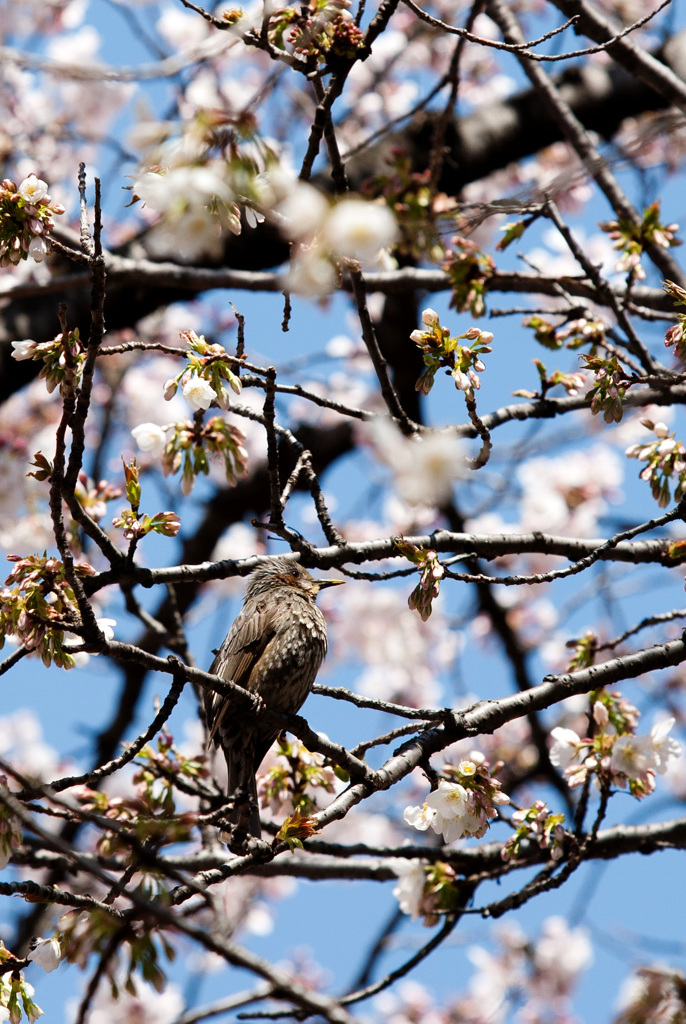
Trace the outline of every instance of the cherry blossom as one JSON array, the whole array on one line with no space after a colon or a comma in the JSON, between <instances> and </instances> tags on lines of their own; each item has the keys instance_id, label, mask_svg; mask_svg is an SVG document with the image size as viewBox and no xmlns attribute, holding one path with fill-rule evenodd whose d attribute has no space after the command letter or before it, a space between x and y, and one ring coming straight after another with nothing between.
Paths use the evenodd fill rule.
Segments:
<instances>
[{"instance_id":1,"label":"cherry blossom","mask_svg":"<svg viewBox=\"0 0 686 1024\"><path fill-rule=\"evenodd\" d=\"M150 453L151 458L155 459L160 457L163 453L166 443L166 433L164 429L153 423L149 422L145 422L132 429L131 433L137 445L141 451Z\"/></svg>"},{"instance_id":2,"label":"cherry blossom","mask_svg":"<svg viewBox=\"0 0 686 1024\"><path fill-rule=\"evenodd\" d=\"M25 340L21 341L13 341L12 346L13 350L12 355L16 360L20 361L34 358L33 357L37 347L36 342L30 340Z\"/></svg>"},{"instance_id":3,"label":"cherry blossom","mask_svg":"<svg viewBox=\"0 0 686 1024\"><path fill-rule=\"evenodd\" d=\"M17 190L19 194L25 199L27 203L35 204L46 197L48 192L48 186L46 182L38 178L35 174L31 174L20 183Z\"/></svg>"},{"instance_id":4,"label":"cherry blossom","mask_svg":"<svg viewBox=\"0 0 686 1024\"><path fill-rule=\"evenodd\" d=\"M28 252L31 257L35 262L40 263L46 256L48 252L48 247L45 239L39 236L34 236L29 243Z\"/></svg>"},{"instance_id":5,"label":"cherry blossom","mask_svg":"<svg viewBox=\"0 0 686 1024\"><path fill-rule=\"evenodd\" d=\"M197 375L192 375L184 384L182 390L184 396L193 410L199 411L208 409L210 405L217 398L216 393L209 382L205 379Z\"/></svg>"},{"instance_id":6,"label":"cherry blossom","mask_svg":"<svg viewBox=\"0 0 686 1024\"><path fill-rule=\"evenodd\" d=\"M673 737L669 735L676 722L675 718L669 717L656 722L652 727L647 739L647 748L652 768L659 774L663 774L667 771L668 763L671 759L680 758L683 752L681 744Z\"/></svg>"},{"instance_id":7,"label":"cherry blossom","mask_svg":"<svg viewBox=\"0 0 686 1024\"><path fill-rule=\"evenodd\" d=\"M550 757L551 763L563 769L579 761L581 751L586 746L574 730L557 726L550 732L554 742L550 749Z\"/></svg>"},{"instance_id":8,"label":"cherry blossom","mask_svg":"<svg viewBox=\"0 0 686 1024\"><path fill-rule=\"evenodd\" d=\"M393 865L393 869L399 880L393 891L402 912L409 915L413 920L423 915L422 904L426 876L423 862L415 860L396 860Z\"/></svg>"},{"instance_id":9,"label":"cherry blossom","mask_svg":"<svg viewBox=\"0 0 686 1024\"><path fill-rule=\"evenodd\" d=\"M415 440L407 439L388 423L380 421L369 426L367 432L377 457L392 468L396 490L400 498L410 504L440 505L451 496L454 483L466 474L466 458L459 442L448 434L433 432Z\"/></svg>"},{"instance_id":10,"label":"cherry blossom","mask_svg":"<svg viewBox=\"0 0 686 1024\"><path fill-rule=\"evenodd\" d=\"M50 973L58 967L63 954L57 935L54 935L48 939L41 938L37 939L35 945L27 955L27 959L35 963L47 973Z\"/></svg>"},{"instance_id":11,"label":"cherry blossom","mask_svg":"<svg viewBox=\"0 0 686 1024\"><path fill-rule=\"evenodd\" d=\"M395 218L387 206L355 199L345 199L336 204L328 215L323 229L325 241L336 257L358 260L364 264L372 264L377 258L380 250L391 246L397 239L398 231Z\"/></svg>"}]
</instances>

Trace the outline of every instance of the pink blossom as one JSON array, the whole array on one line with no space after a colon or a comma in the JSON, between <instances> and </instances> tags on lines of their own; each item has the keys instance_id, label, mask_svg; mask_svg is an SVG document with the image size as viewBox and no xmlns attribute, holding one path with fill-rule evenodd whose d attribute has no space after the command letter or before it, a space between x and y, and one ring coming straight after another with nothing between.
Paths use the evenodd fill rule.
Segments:
<instances>
[{"instance_id":1,"label":"pink blossom","mask_svg":"<svg viewBox=\"0 0 686 1024\"><path fill-rule=\"evenodd\" d=\"M31 240L28 247L28 252L35 262L40 263L44 259L48 252L48 247L46 242L42 236L34 236Z\"/></svg>"}]
</instances>

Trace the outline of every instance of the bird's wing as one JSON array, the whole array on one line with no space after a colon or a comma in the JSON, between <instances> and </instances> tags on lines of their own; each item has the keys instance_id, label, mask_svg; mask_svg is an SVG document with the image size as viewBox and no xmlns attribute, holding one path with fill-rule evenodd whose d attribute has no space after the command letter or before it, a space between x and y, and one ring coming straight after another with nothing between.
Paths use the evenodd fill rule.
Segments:
<instances>
[{"instance_id":1,"label":"bird's wing","mask_svg":"<svg viewBox=\"0 0 686 1024\"><path fill-rule=\"evenodd\" d=\"M247 602L235 620L208 672L218 676L222 679L232 681L246 689L251 689L250 678L254 666L259 659L275 632L273 612L269 613L270 603L262 597ZM209 731L209 743L213 740L230 703L229 698L224 698L217 694L208 692L205 701L206 718Z\"/></svg>"}]
</instances>

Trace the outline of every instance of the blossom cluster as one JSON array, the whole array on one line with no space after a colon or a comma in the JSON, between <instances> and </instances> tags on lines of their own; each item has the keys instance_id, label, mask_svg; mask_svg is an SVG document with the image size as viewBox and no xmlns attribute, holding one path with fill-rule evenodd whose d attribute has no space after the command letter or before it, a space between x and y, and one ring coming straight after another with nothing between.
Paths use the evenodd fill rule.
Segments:
<instances>
[{"instance_id":1,"label":"blossom cluster","mask_svg":"<svg viewBox=\"0 0 686 1024\"><path fill-rule=\"evenodd\" d=\"M513 391L513 395L520 397L541 399L545 398L549 390L558 385L563 386L569 396L576 396L585 383L585 376L580 373L566 373L557 369L549 375L546 366L541 360L533 359L534 364L538 372L541 385L540 391L532 391L525 389L520 389Z\"/></svg>"},{"instance_id":2,"label":"blossom cluster","mask_svg":"<svg viewBox=\"0 0 686 1024\"><path fill-rule=\"evenodd\" d=\"M440 916L455 909L460 898L460 890L455 871L449 864L438 861L428 865L419 860L399 860L392 867L399 880L393 892L399 903L400 910L414 919L424 917L423 924L428 927L435 925Z\"/></svg>"},{"instance_id":3,"label":"blossom cluster","mask_svg":"<svg viewBox=\"0 0 686 1024\"><path fill-rule=\"evenodd\" d=\"M13 349L12 356L18 361L43 359L43 364L38 377L45 379L48 392L52 393L58 386L63 397L68 389L75 389L78 385L85 356L80 338L79 328L64 333L60 332L49 342L37 343L30 339L12 342Z\"/></svg>"},{"instance_id":4,"label":"blossom cluster","mask_svg":"<svg viewBox=\"0 0 686 1024\"><path fill-rule=\"evenodd\" d=\"M626 393L628 383L626 374L620 365L615 354L607 360L593 354L583 356L583 368L592 370L595 374L595 386L587 393L586 397L591 403L591 411L594 416L602 411L604 421L609 424L621 421L623 414L623 407L622 403Z\"/></svg>"},{"instance_id":5,"label":"blossom cluster","mask_svg":"<svg viewBox=\"0 0 686 1024\"><path fill-rule=\"evenodd\" d=\"M46 667L53 663L59 667L71 669L76 663L65 642L65 633L78 623L78 608L73 590L66 578L63 563L54 557L31 555L23 558L17 555L8 555L8 560L17 563L5 581L6 585L0 592L0 650L4 645L6 635L14 635L30 651L39 655ZM95 568L82 561L74 566L74 572L81 578L95 575Z\"/></svg>"},{"instance_id":6,"label":"blossom cluster","mask_svg":"<svg viewBox=\"0 0 686 1024\"><path fill-rule=\"evenodd\" d=\"M440 680L443 674L451 670L462 638L450 627L440 603L429 620L424 621L408 608L407 599L401 588L380 588L370 583L360 582L357 587L344 590L337 603L337 614L330 622L329 633L333 650L339 656L345 656L363 668L355 683L355 689L367 695L416 707L435 706L441 699Z\"/></svg>"},{"instance_id":7,"label":"blossom cluster","mask_svg":"<svg viewBox=\"0 0 686 1024\"><path fill-rule=\"evenodd\" d=\"M13 852L20 846L22 839L22 824L20 820L5 804L0 802L0 870L4 869L8 864ZM8 793L7 777L0 774L0 793Z\"/></svg>"},{"instance_id":8,"label":"blossom cluster","mask_svg":"<svg viewBox=\"0 0 686 1024\"><path fill-rule=\"evenodd\" d=\"M140 836L159 847L169 843L188 841L195 822L194 813L177 811L177 779L180 790L184 783L196 783L208 775L205 755L185 755L176 745L172 736L166 731L159 734L156 744L148 744L138 753L135 763L137 771L133 777L134 791L121 795L113 795L84 786L74 787L71 792L83 808L122 824L135 823ZM98 838L97 848L99 853L107 857L130 848L128 837L116 828L109 831L105 828ZM142 876L138 883L144 887L150 884Z\"/></svg>"},{"instance_id":9,"label":"blossom cluster","mask_svg":"<svg viewBox=\"0 0 686 1024\"><path fill-rule=\"evenodd\" d=\"M316 789L328 793L333 793L337 775L340 779L346 774L340 769L326 764L324 756L318 753L309 751L300 740L292 739L282 736L274 749L275 761L267 770L258 776L258 794L262 807L269 807L274 814L281 813L285 805L292 807L299 816L307 816L317 809Z\"/></svg>"},{"instance_id":10,"label":"blossom cluster","mask_svg":"<svg viewBox=\"0 0 686 1024\"><path fill-rule=\"evenodd\" d=\"M441 326L439 316L431 307L422 311L422 321L425 326L424 330L417 329L411 333L410 338L421 349L425 367L415 386L417 390L426 395L432 389L435 375L440 368L446 368L453 378L457 389L472 394L474 389L479 389L481 385L477 372L483 372L486 368L480 356L492 351L490 343L493 339L493 333L472 327L462 334L451 337L448 328ZM462 346L457 343L461 338L475 343L470 346Z\"/></svg>"},{"instance_id":11,"label":"blossom cluster","mask_svg":"<svg viewBox=\"0 0 686 1024\"><path fill-rule=\"evenodd\" d=\"M123 529L125 538L131 540L137 539L152 532L171 537L178 535L180 527L180 517L175 513L170 511L157 513L153 517L140 513L141 487L139 481L139 469L134 458L129 465L123 460L126 485L126 495L130 505L130 509L125 509L112 521L115 527Z\"/></svg>"},{"instance_id":12,"label":"blossom cluster","mask_svg":"<svg viewBox=\"0 0 686 1024\"><path fill-rule=\"evenodd\" d=\"M530 807L517 809L512 816L512 822L515 827L515 831L505 844L501 852L503 860L508 861L517 858L523 841L530 840L536 843L542 849L549 849L552 860L559 860L563 854L563 845L565 834L562 823L566 816L561 813L551 813L545 802L538 800Z\"/></svg>"},{"instance_id":13,"label":"blossom cluster","mask_svg":"<svg viewBox=\"0 0 686 1024\"><path fill-rule=\"evenodd\" d=\"M471 947L468 956L477 969L470 982L467 997L460 999L453 1008L454 1019L475 1024L485 1021L501 1024L510 1019L516 1007L518 1020L532 1022L573 1020L569 1001L575 984L580 974L592 962L592 949L587 932L582 928L571 928L562 917L551 917L544 922L541 935L537 940L528 937L518 926L510 924L499 929L497 937L500 949L494 954L481 947Z\"/></svg>"},{"instance_id":14,"label":"blossom cluster","mask_svg":"<svg viewBox=\"0 0 686 1024\"><path fill-rule=\"evenodd\" d=\"M438 264L445 258L445 248L440 232L441 220L453 215L456 204L455 199L432 187L430 168L420 171L413 169L412 160L404 149L392 150L383 168L362 184L362 193L371 197L383 196L396 214L400 235L397 247L398 253L419 261L427 257Z\"/></svg>"},{"instance_id":15,"label":"blossom cluster","mask_svg":"<svg viewBox=\"0 0 686 1024\"><path fill-rule=\"evenodd\" d=\"M156 843L171 843L188 840L193 824L193 816L189 814L179 814L176 809L175 790L176 780L192 782L209 777L206 754L188 756L181 751L168 731L162 731L158 736L156 744L148 744L138 754L135 762L137 769L132 781L137 788L135 797L125 807L123 801L116 809L110 801L110 815L136 816L143 809L149 825L148 838L154 838ZM109 842L116 843L114 835Z\"/></svg>"},{"instance_id":16,"label":"blossom cluster","mask_svg":"<svg viewBox=\"0 0 686 1024\"><path fill-rule=\"evenodd\" d=\"M630 458L634 458L646 464L639 474L640 478L650 483L653 498L658 502L659 507L664 508L671 502L671 483L676 480L674 491L674 500L679 502L686 491L686 449L682 442L676 440L674 435L663 422L655 423L647 418L640 420L642 424L656 435L657 440L646 444L634 444L626 449L625 454Z\"/></svg>"},{"instance_id":17,"label":"blossom cluster","mask_svg":"<svg viewBox=\"0 0 686 1024\"><path fill-rule=\"evenodd\" d=\"M378 458L391 468L394 478L394 485L399 497L410 505L440 506L451 499L455 482L465 475L467 464L466 458L461 444L451 432L433 431L407 437L387 420L378 419L367 426L363 436L370 440Z\"/></svg>"},{"instance_id":18,"label":"blossom cluster","mask_svg":"<svg viewBox=\"0 0 686 1024\"><path fill-rule=\"evenodd\" d=\"M539 937L525 934L518 925L511 923L502 924L495 929L494 947L469 946L467 956L474 969L465 993L449 996L446 1006L436 1003L435 992L416 981L404 980L392 991L386 991L376 998L374 1019L390 1024L504 1024L512 1020L528 1024L572 1024L576 1019L572 1013L571 998L579 976L592 962L592 950L587 931L582 928L572 928L560 917L550 917L544 921ZM617 1020L617 1024L636 1024L640 1022L677 1021L666 1013L662 1017L632 1016L628 1013ZM681 976L673 971L672 988L675 992ZM400 878L404 877L403 865L397 865L394 870Z\"/></svg>"},{"instance_id":19,"label":"blossom cluster","mask_svg":"<svg viewBox=\"0 0 686 1024\"><path fill-rule=\"evenodd\" d=\"M165 476L182 471L182 490L184 494L190 493L198 474L209 475L211 457L223 457L227 482L235 484L238 477L246 475L248 454L244 446L245 436L239 428L229 424L221 416L214 416L203 424L197 415L193 421L185 420L164 426L149 422L139 424L131 432L140 450L161 461L161 467ZM187 363L177 376L166 381L164 388L164 398L169 402L181 387L183 395L196 413L207 410L214 401L222 408L229 409L229 393L224 383L237 395L241 390L241 381L231 368L234 362L221 345L207 343L203 335L199 336L192 330L181 331L181 336L188 344Z\"/></svg>"},{"instance_id":20,"label":"blossom cluster","mask_svg":"<svg viewBox=\"0 0 686 1024\"><path fill-rule=\"evenodd\" d=\"M450 276L452 289L450 305L460 312L470 310L474 316L482 316L485 311L484 299L488 281L495 270L495 263L491 256L483 253L473 241L457 235L451 240L455 249L448 252L442 269Z\"/></svg>"},{"instance_id":21,"label":"blossom cluster","mask_svg":"<svg viewBox=\"0 0 686 1024\"><path fill-rule=\"evenodd\" d=\"M501 785L492 775L499 765L490 770L486 760L474 753L471 759L465 759L456 766L444 765L444 773L457 782L442 778L422 806L410 806L405 809L403 816L406 822L422 832L431 829L449 843L463 837L481 838L487 830L491 819L498 815L497 806L509 804L510 798L500 790Z\"/></svg>"},{"instance_id":22,"label":"blossom cluster","mask_svg":"<svg viewBox=\"0 0 686 1024\"><path fill-rule=\"evenodd\" d=\"M327 295L335 289L337 280L336 262L350 260L367 265L375 265L382 254L398 240L397 220L385 200L371 201L349 196L332 205L317 188L297 179L267 146L266 153L260 161L240 153L223 165L208 162L195 166L172 166L163 171L155 167L139 177L133 187L134 197L163 215L163 220L150 233L149 244L158 255L193 261L205 256L218 259L222 252L221 228L224 224L232 234L241 232L240 209L244 208L247 225L253 226L267 217L274 222L284 237L294 244L286 285L289 291L314 297Z\"/></svg>"},{"instance_id":23,"label":"blossom cluster","mask_svg":"<svg viewBox=\"0 0 686 1024\"><path fill-rule=\"evenodd\" d=\"M675 236L678 229L678 224L663 225L660 220L660 202L656 201L644 210L643 220L639 225L626 218L620 217L615 221L599 223L600 228L608 233L615 250L621 251L622 255L614 267L618 273L628 272L633 280L643 280L646 275L640 261L644 249L646 245L668 248L682 244Z\"/></svg>"},{"instance_id":24,"label":"blossom cluster","mask_svg":"<svg viewBox=\"0 0 686 1024\"><path fill-rule=\"evenodd\" d=\"M22 970L5 970L0 975L0 1019L7 1020L12 1024L19 1024L24 1013L29 1024L33 1024L44 1012L35 1002L33 998L35 993L33 986L26 982ZM0 963L4 967L18 959L4 945L0 939Z\"/></svg>"},{"instance_id":25,"label":"blossom cluster","mask_svg":"<svg viewBox=\"0 0 686 1024\"><path fill-rule=\"evenodd\" d=\"M662 965L657 964L638 968L623 987L620 1011L615 1019L615 1024L639 1024L639 1022L677 1022L684 1017L686 978L682 972Z\"/></svg>"},{"instance_id":26,"label":"blossom cluster","mask_svg":"<svg viewBox=\"0 0 686 1024\"><path fill-rule=\"evenodd\" d=\"M537 456L527 459L518 467L516 474L522 493L519 508L519 526L523 532L534 530L580 537L595 536L603 516L607 515L610 503L615 503L621 499L620 487L625 462L606 446L596 445L591 447L587 445L582 449L564 453L562 457L552 458ZM547 571L547 562L530 555L528 562L531 571ZM529 597L523 604L529 610L534 603ZM549 619L546 628L553 624Z\"/></svg>"},{"instance_id":27,"label":"blossom cluster","mask_svg":"<svg viewBox=\"0 0 686 1024\"><path fill-rule=\"evenodd\" d=\"M209 457L218 456L223 457L226 480L232 485L236 484L238 477L244 477L248 471L246 450L243 445L244 436L240 428L227 423L221 416L213 416L201 427L188 421L175 424L171 436L166 445L162 460L162 469L165 476L175 473L182 469L182 492L188 495L198 474L208 475L210 470Z\"/></svg>"},{"instance_id":28,"label":"blossom cluster","mask_svg":"<svg viewBox=\"0 0 686 1024\"><path fill-rule=\"evenodd\" d=\"M9 178L4 179L0 187L0 267L12 266L29 257L40 263L48 253L47 239L54 225L53 216L65 213L63 205L51 200L46 182L31 173L18 186Z\"/></svg>"},{"instance_id":29,"label":"blossom cluster","mask_svg":"<svg viewBox=\"0 0 686 1024\"><path fill-rule=\"evenodd\" d=\"M591 313L587 313L582 316L565 320L561 323L556 325L538 313L523 319L523 325L532 329L534 333L535 340L544 347L553 350L558 350L564 347L575 350L580 348L587 344L595 345L602 344L605 339L606 329L606 323L599 317L594 317Z\"/></svg>"},{"instance_id":30,"label":"blossom cluster","mask_svg":"<svg viewBox=\"0 0 686 1024\"><path fill-rule=\"evenodd\" d=\"M666 347L673 347L675 356L682 362L686 356L686 313L677 312L678 322L666 330L664 343ZM674 299L676 306L686 306L686 290L668 280L663 283L663 289Z\"/></svg>"},{"instance_id":31,"label":"blossom cluster","mask_svg":"<svg viewBox=\"0 0 686 1024\"><path fill-rule=\"evenodd\" d=\"M230 396L224 384L226 381L234 394L240 394L242 386L240 379L231 368L235 361L230 358L222 345L207 343L203 335L198 336L192 329L180 332L180 338L190 346L186 353L187 364L179 374L165 383L164 390L165 400L172 400L180 385L184 396L194 411L207 410L215 400L221 409L228 409L230 404Z\"/></svg>"},{"instance_id":32,"label":"blossom cluster","mask_svg":"<svg viewBox=\"0 0 686 1024\"><path fill-rule=\"evenodd\" d=\"M431 549L421 549L401 538L395 538L394 543L403 555L416 564L418 569L421 573L420 581L412 592L408 600L408 606L412 609L418 611L423 621L427 620L431 614L433 600L438 597L441 580L445 574L445 570L438 560L437 552Z\"/></svg>"},{"instance_id":33,"label":"blossom cluster","mask_svg":"<svg viewBox=\"0 0 686 1024\"><path fill-rule=\"evenodd\" d=\"M206 256L218 258L222 251L222 227L232 234L241 234L240 208L226 179L226 163L218 160L147 170L136 179L133 186L133 201L141 200L150 209L162 215L162 221L152 228L149 243L154 254L161 256L173 256L187 262L192 262Z\"/></svg>"},{"instance_id":34,"label":"blossom cluster","mask_svg":"<svg viewBox=\"0 0 686 1024\"><path fill-rule=\"evenodd\" d=\"M354 21L349 9L351 5L350 0L310 0L309 4L277 8L268 20L267 32L270 43L284 51L287 43L294 53L310 61L325 62L332 68L336 62L336 57L351 60L365 49L364 36Z\"/></svg>"},{"instance_id":35,"label":"blossom cluster","mask_svg":"<svg viewBox=\"0 0 686 1024\"><path fill-rule=\"evenodd\" d=\"M111 946L115 937L120 939L116 944L116 954L107 956L104 966L103 976L110 984L99 987L109 989L113 1001L121 989L135 995L141 983L136 975L141 973L157 992L162 992L168 983L162 964L161 951L170 960L176 953L167 938L139 923L133 926L124 943L117 934L118 921L110 914L98 908L91 911L70 910L60 917L55 937L62 957L85 970L90 956L94 953L101 954ZM137 887L145 899L150 899L153 893L148 883L154 884L153 872L143 875L143 882ZM125 1015L128 1008L125 999L118 1004L117 1013L123 1013L122 1020L146 1019L134 1010L131 1016ZM109 1012L103 1019L114 1020L112 1003L107 999ZM42 959L49 963L50 951L46 949L40 951ZM162 1018L154 1016L156 1022Z\"/></svg>"},{"instance_id":36,"label":"blossom cluster","mask_svg":"<svg viewBox=\"0 0 686 1024\"><path fill-rule=\"evenodd\" d=\"M592 696L592 713L593 735L581 738L573 729L557 727L552 730L553 743L550 752L551 763L561 768L571 788L587 783L588 778L594 777L599 787L617 786L628 789L633 796L640 799L650 794L655 789L655 775L666 773L669 760L681 757L681 745L669 734L675 723L675 718L667 718L654 724L647 735L639 736L635 734L640 712L617 692L600 691Z\"/></svg>"},{"instance_id":37,"label":"blossom cluster","mask_svg":"<svg viewBox=\"0 0 686 1024\"><path fill-rule=\"evenodd\" d=\"M106 480L101 480L96 483L88 477L86 473L82 471L79 475L75 491L75 495L81 506L96 523L105 516L108 503L121 497L122 489L111 484ZM35 457L36 461L32 465L38 466L37 472L30 474L38 479L47 479L51 474L51 466L40 452Z\"/></svg>"},{"instance_id":38,"label":"blossom cluster","mask_svg":"<svg viewBox=\"0 0 686 1024\"><path fill-rule=\"evenodd\" d=\"M284 284L289 291L314 298L327 296L335 289L339 274L338 263L351 263L355 266L376 267L398 240L398 227L395 215L384 200L372 201L351 196L339 200L333 206L315 187L283 175L271 178L277 200L273 208L281 232L293 245L290 267Z\"/></svg>"}]
</instances>

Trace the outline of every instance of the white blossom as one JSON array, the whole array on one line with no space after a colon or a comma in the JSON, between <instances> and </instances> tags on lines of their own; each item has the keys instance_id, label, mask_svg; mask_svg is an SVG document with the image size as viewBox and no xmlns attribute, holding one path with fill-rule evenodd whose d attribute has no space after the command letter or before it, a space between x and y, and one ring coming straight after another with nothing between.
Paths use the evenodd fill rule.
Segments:
<instances>
[{"instance_id":1,"label":"white blossom","mask_svg":"<svg viewBox=\"0 0 686 1024\"><path fill-rule=\"evenodd\" d=\"M430 434L420 438L407 449L408 457L396 473L395 484L398 495L410 504L441 505L450 499L456 481L464 476L466 471L466 462L463 448L454 437L443 434Z\"/></svg>"},{"instance_id":2,"label":"white blossom","mask_svg":"<svg viewBox=\"0 0 686 1024\"><path fill-rule=\"evenodd\" d=\"M116 624L116 620L109 618L98 618L96 621L98 627L105 637L106 640L114 640L114 633L113 628Z\"/></svg>"},{"instance_id":3,"label":"white blossom","mask_svg":"<svg viewBox=\"0 0 686 1024\"><path fill-rule=\"evenodd\" d=\"M442 834L446 842L450 843L464 836L483 834L485 824L480 815L473 813L473 803L467 790L460 783L451 783L441 780L437 789L430 794L425 803L436 812L430 827L438 834Z\"/></svg>"},{"instance_id":4,"label":"white blossom","mask_svg":"<svg viewBox=\"0 0 686 1024\"><path fill-rule=\"evenodd\" d=\"M659 774L664 774L667 769L667 762L671 759L678 759L682 753L682 748L678 741L668 735L675 724L675 719L671 717L654 724L647 739L647 749L652 768Z\"/></svg>"},{"instance_id":5,"label":"white blossom","mask_svg":"<svg viewBox=\"0 0 686 1024\"><path fill-rule=\"evenodd\" d=\"M18 193L30 204L34 204L38 202L46 196L48 192L48 186L46 182L38 178L35 174L31 174L21 182L18 188Z\"/></svg>"},{"instance_id":6,"label":"white blossom","mask_svg":"<svg viewBox=\"0 0 686 1024\"><path fill-rule=\"evenodd\" d=\"M398 861L393 864L393 870L399 880L392 894L397 898L401 912L410 915L412 919L416 919L422 914L421 905L425 881L425 872L423 862L416 860Z\"/></svg>"},{"instance_id":7,"label":"white blossom","mask_svg":"<svg viewBox=\"0 0 686 1024\"><path fill-rule=\"evenodd\" d=\"M593 959L593 954L587 931L583 928L570 928L563 918L555 916L544 921L541 938L536 944L533 954L533 960L536 970L531 985L531 989L534 1001L548 1008L562 997L568 996L578 975L589 966Z\"/></svg>"},{"instance_id":8,"label":"white blossom","mask_svg":"<svg viewBox=\"0 0 686 1024\"><path fill-rule=\"evenodd\" d=\"M202 206L217 198L229 201L232 197L232 193L225 181L211 168L200 165L175 167L164 173L148 171L135 181L133 188L134 194L149 207L160 213L171 212L193 206Z\"/></svg>"},{"instance_id":9,"label":"white blossom","mask_svg":"<svg viewBox=\"0 0 686 1024\"><path fill-rule=\"evenodd\" d=\"M195 411L208 409L210 405L216 398L216 394L210 383L205 379L194 373L183 385L183 394L191 407Z\"/></svg>"},{"instance_id":10,"label":"white blossom","mask_svg":"<svg viewBox=\"0 0 686 1024\"><path fill-rule=\"evenodd\" d=\"M12 357L18 361L26 360L32 358L37 346L35 341L26 339L28 340L18 340L12 342L12 349L13 347Z\"/></svg>"},{"instance_id":11,"label":"white blossom","mask_svg":"<svg viewBox=\"0 0 686 1024\"><path fill-rule=\"evenodd\" d=\"M287 194L275 205L274 212L280 217L279 226L283 234L290 240L298 241L314 235L321 227L329 210L328 202L318 190L309 184L295 180Z\"/></svg>"},{"instance_id":12,"label":"white blossom","mask_svg":"<svg viewBox=\"0 0 686 1024\"><path fill-rule=\"evenodd\" d=\"M430 433L414 439L404 437L396 427L384 420L378 420L368 425L367 431L377 454L393 471L395 488L399 497L410 505L442 505L451 498L455 481L466 475L466 460L462 447L455 437L444 433Z\"/></svg>"},{"instance_id":13,"label":"white blossom","mask_svg":"<svg viewBox=\"0 0 686 1024\"><path fill-rule=\"evenodd\" d=\"M284 281L284 289L295 294L313 298L322 298L332 293L336 286L336 274L334 268L329 260L319 252L316 245L308 250L300 250L291 263Z\"/></svg>"},{"instance_id":14,"label":"white blossom","mask_svg":"<svg viewBox=\"0 0 686 1024\"><path fill-rule=\"evenodd\" d=\"M144 452L149 452L152 458L159 458L163 454L166 443L166 435L164 430L159 426L151 422L144 422L131 430L131 433L139 449Z\"/></svg>"},{"instance_id":15,"label":"white blossom","mask_svg":"<svg viewBox=\"0 0 686 1024\"><path fill-rule=\"evenodd\" d=\"M410 825L420 831L425 831L431 826L436 814L435 810L431 809L425 802L422 806L408 806L403 813L404 820Z\"/></svg>"},{"instance_id":16,"label":"white blossom","mask_svg":"<svg viewBox=\"0 0 686 1024\"><path fill-rule=\"evenodd\" d=\"M328 215L324 229L325 241L337 258L352 258L366 264L373 263L379 254L379 250L393 245L398 236L398 227L394 216L388 206L356 199L345 199L338 203Z\"/></svg>"},{"instance_id":17,"label":"white blossom","mask_svg":"<svg viewBox=\"0 0 686 1024\"><path fill-rule=\"evenodd\" d=\"M628 734L618 737L614 744L610 764L611 770L615 773L621 773L632 779L639 779L644 776L651 765L651 761L647 747L646 737L638 737Z\"/></svg>"},{"instance_id":18,"label":"white blossom","mask_svg":"<svg viewBox=\"0 0 686 1024\"><path fill-rule=\"evenodd\" d=\"M184 1011L184 1000L178 985L172 982L166 984L162 992L157 992L150 983L134 978L132 982L133 993L124 987L123 979L117 978L120 983L117 998L112 994L112 985L100 985L92 1001L88 1020L90 1024L133 1024L133 1022L154 1022L154 1024L174 1024Z\"/></svg>"},{"instance_id":19,"label":"white blossom","mask_svg":"<svg viewBox=\"0 0 686 1024\"><path fill-rule=\"evenodd\" d=\"M556 727L550 732L554 742L549 753L551 764L563 769L574 763L578 762L579 749L581 745L581 740L577 733L571 729Z\"/></svg>"},{"instance_id":20,"label":"white blossom","mask_svg":"<svg viewBox=\"0 0 686 1024\"><path fill-rule=\"evenodd\" d=\"M175 218L171 218L155 225L149 233L148 246L150 253L161 258L174 258L184 263L192 263L206 256L215 259L220 258L224 249L218 219L205 206L193 206Z\"/></svg>"},{"instance_id":21,"label":"white blossom","mask_svg":"<svg viewBox=\"0 0 686 1024\"><path fill-rule=\"evenodd\" d=\"M38 939L35 946L27 956L27 960L34 962L48 974L58 967L62 956L62 950L57 936L53 935L51 938L47 939L42 938Z\"/></svg>"}]
</instances>

